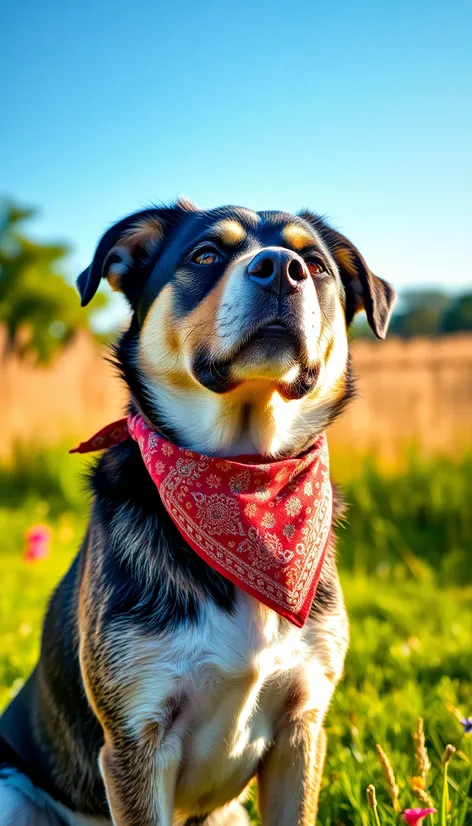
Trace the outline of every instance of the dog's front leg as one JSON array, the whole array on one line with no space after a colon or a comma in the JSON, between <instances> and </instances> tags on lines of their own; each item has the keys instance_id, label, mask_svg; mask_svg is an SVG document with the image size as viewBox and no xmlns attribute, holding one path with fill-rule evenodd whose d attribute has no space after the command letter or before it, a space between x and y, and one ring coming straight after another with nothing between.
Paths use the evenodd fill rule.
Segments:
<instances>
[{"instance_id":1,"label":"dog's front leg","mask_svg":"<svg viewBox=\"0 0 472 826\"><path fill-rule=\"evenodd\" d=\"M109 806L115 826L172 826L175 784L180 757L175 747L170 754L167 750L160 752L157 740L157 727L150 727L140 740L126 737L105 735L105 743L100 753L99 763L106 790Z\"/></svg>"},{"instance_id":2,"label":"dog's front leg","mask_svg":"<svg viewBox=\"0 0 472 826\"><path fill-rule=\"evenodd\" d=\"M289 722L279 731L271 748L263 760L258 773L259 802L263 826L315 826L319 795L326 749L326 736L322 724L322 716L319 712L311 711L306 713L297 720Z\"/></svg>"}]
</instances>

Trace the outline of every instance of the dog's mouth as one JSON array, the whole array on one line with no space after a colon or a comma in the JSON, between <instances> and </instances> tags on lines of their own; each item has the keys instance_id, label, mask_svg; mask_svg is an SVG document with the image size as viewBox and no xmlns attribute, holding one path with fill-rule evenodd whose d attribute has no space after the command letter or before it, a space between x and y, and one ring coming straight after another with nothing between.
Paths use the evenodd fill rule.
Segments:
<instances>
[{"instance_id":1,"label":"dog's mouth","mask_svg":"<svg viewBox=\"0 0 472 826\"><path fill-rule=\"evenodd\" d=\"M201 353L194 358L193 367L194 377L205 387L217 393L225 393L248 381L255 379L267 380L275 384L280 393L288 399L301 398L313 388L319 374L319 364L309 366L306 362L303 332L296 325L292 325L281 319L275 319L260 325L244 335L229 357L222 359L212 359L208 353Z\"/></svg>"},{"instance_id":2,"label":"dog's mouth","mask_svg":"<svg viewBox=\"0 0 472 826\"><path fill-rule=\"evenodd\" d=\"M233 360L237 360L239 356L258 345L272 345L271 349L276 350L282 355L287 350L292 348L299 352L302 347L302 336L301 331L293 327L289 326L281 320L276 321L261 325L248 336L243 339L233 356Z\"/></svg>"},{"instance_id":3,"label":"dog's mouth","mask_svg":"<svg viewBox=\"0 0 472 826\"><path fill-rule=\"evenodd\" d=\"M272 323L264 325L263 330L273 330L286 331L286 325L281 321L277 321Z\"/></svg>"}]
</instances>

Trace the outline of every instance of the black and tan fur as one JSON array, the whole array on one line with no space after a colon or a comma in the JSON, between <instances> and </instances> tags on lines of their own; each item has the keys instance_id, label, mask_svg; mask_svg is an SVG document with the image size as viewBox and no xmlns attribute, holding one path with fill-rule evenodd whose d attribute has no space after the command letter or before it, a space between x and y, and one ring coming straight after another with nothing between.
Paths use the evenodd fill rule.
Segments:
<instances>
[{"instance_id":1,"label":"black and tan fur","mask_svg":"<svg viewBox=\"0 0 472 826\"><path fill-rule=\"evenodd\" d=\"M90 824L112 818L116 826L235 826L248 821L237 799L256 775L263 826L311 826L315 821L326 743L322 720L342 671L348 633L332 538L311 613L304 629L297 629L242 592L205 564L186 544L163 507L134 441L103 452L91 474L92 504L89 525L79 554L53 595L45 618L40 658L32 675L0 720L0 825ZM356 247L319 217L307 211L298 216L228 207L204 212L185 201L169 207L144 210L117 223L101 239L90 267L77 279L83 305L91 300L103 276L127 297L132 311L130 326L116 345L115 360L130 391L130 404L171 441L210 455L255 454L270 457L298 456L341 411L352 395L347 329L357 311L364 308L375 335L384 338L394 297L391 287L371 273Z\"/></svg>"}]
</instances>

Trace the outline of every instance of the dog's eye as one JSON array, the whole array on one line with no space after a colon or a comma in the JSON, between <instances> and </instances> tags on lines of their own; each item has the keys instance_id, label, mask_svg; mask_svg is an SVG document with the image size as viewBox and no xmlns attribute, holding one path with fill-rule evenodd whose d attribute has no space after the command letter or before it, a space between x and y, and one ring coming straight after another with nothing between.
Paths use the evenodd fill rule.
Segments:
<instances>
[{"instance_id":1,"label":"dog's eye","mask_svg":"<svg viewBox=\"0 0 472 826\"><path fill-rule=\"evenodd\" d=\"M222 256L217 250L212 247L204 247L206 248L201 248L194 253L191 260L195 263L204 266L212 265L218 263L223 260Z\"/></svg>"},{"instance_id":2,"label":"dog's eye","mask_svg":"<svg viewBox=\"0 0 472 826\"><path fill-rule=\"evenodd\" d=\"M306 259L306 264L308 269L312 276L315 276L325 274L327 271L326 267L324 263L321 259L311 257Z\"/></svg>"}]
</instances>

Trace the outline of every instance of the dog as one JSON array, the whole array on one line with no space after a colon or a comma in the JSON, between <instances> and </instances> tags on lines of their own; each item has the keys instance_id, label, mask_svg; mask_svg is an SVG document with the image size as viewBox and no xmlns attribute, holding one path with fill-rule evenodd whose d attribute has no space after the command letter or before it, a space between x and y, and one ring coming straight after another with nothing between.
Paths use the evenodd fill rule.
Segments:
<instances>
[{"instance_id":1,"label":"dog","mask_svg":"<svg viewBox=\"0 0 472 826\"><path fill-rule=\"evenodd\" d=\"M127 439L103 452L89 475L93 497L86 535L72 566L52 596L44 623L40 657L35 669L0 721L0 826L113 824L120 826L239 826L250 823L242 801L248 785L257 777L259 806L264 826L314 826L326 747L323 720L342 670L348 643L348 623L336 567L334 532L330 532L308 619L296 625L210 565L192 550L164 506L135 440ZM202 212L188 200L145 210L117 222L100 239L91 265L77 279L83 306L92 299L103 278L126 297L132 312L130 324L115 346L114 359L130 393L130 411L169 444L210 459L249 457L249 461L282 462L302 458L354 395L347 331L357 311L364 310L375 336L384 339L394 301L393 287L372 273L357 248L322 218L306 210L297 215L230 206ZM334 517L343 509L339 494L334 492Z\"/></svg>"}]
</instances>

